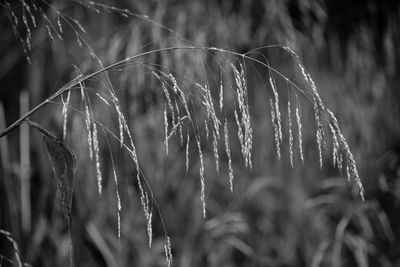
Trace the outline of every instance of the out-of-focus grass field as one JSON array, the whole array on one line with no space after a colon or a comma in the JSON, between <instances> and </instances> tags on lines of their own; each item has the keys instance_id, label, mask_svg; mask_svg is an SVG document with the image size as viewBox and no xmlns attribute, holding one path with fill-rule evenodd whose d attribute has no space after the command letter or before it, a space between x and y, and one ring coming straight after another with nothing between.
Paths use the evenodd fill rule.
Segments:
<instances>
[{"instance_id":1,"label":"out-of-focus grass field","mask_svg":"<svg viewBox=\"0 0 400 267\"><path fill-rule=\"evenodd\" d=\"M103 194L98 196L95 165L89 157L85 119L79 112L69 111L65 143L78 157L72 214L75 266L165 266L163 221L171 240L173 259L172 266L400 266L400 90L400 54L398 50L400 42L400 4L395 1L254 0L182 1L109 1L105 3L140 15L125 17L112 10L99 7L99 13L79 1L12 1L0 0L0 130L14 122L24 107L22 95L28 95L31 109L77 75L74 65L84 74L99 68L85 44L80 46L75 32L66 26L62 34L63 41L49 35L46 18L57 26L57 11L76 20L86 29L81 34L105 65L147 51L172 46L189 45L217 47L242 53L267 45L278 44L288 46L297 53L312 76L325 103L336 115L355 157L366 192L366 202L361 201L356 187L332 167L332 146L328 141L321 171L319 164L313 106L300 96L298 102L302 109L304 165L294 147L294 167L290 167L289 146L286 133L281 147L282 159L277 159L267 95L263 88L268 79L266 68L246 64L248 99L254 133L253 170L245 169L236 132L230 132L235 191L230 192L228 165L222 142L220 146L220 173L216 173L212 142L201 136L205 174L207 214L203 219L200 198L199 157L193 131L189 151L189 168L186 172L186 152L177 136L170 139L168 156L165 149L162 88L146 66L160 66L177 74L179 81L218 84L221 70L218 65L225 58L199 51L179 51L155 53L132 62L123 69L109 73L135 142L140 164L159 206L163 218L153 209L153 245L149 248L134 163L115 141L108 143L99 130L99 145L103 178ZM17 129L0 140L0 229L10 232L18 245L22 261L35 266L69 266L69 240L65 231L60 196L40 134L33 130L26 136ZM258 50L258 57L267 59L269 64L291 79L301 80L295 62L288 52L281 49L266 48ZM20 20L15 29L25 41L27 33L23 18L23 2L36 4L44 13L36 12L36 28L31 24L31 49L28 62L21 43L13 33L11 9ZM31 118L59 137L64 133L60 101L36 112ZM118 134L118 121L113 110L98 99L92 102L93 116ZM14 245L0 234L0 266L13 266L8 260L16 261ZM117 206L110 149L118 175L121 204L121 237L118 239ZM277 86L282 98L282 123L287 132L286 102L289 89L285 81L277 79ZM235 126L233 95L226 94L224 103L229 125ZM79 107L80 94L78 90L71 95L71 106ZM201 122L207 115L203 109L192 113ZM89 81L87 87L101 86L102 82ZM218 92L212 93L217 107Z\"/></svg>"}]
</instances>

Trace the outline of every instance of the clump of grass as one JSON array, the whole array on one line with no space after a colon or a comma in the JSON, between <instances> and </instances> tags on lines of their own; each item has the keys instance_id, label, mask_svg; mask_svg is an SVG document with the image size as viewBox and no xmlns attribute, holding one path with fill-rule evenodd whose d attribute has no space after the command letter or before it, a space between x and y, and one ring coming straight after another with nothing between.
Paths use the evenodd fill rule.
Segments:
<instances>
[{"instance_id":1,"label":"clump of grass","mask_svg":"<svg viewBox=\"0 0 400 267\"><path fill-rule=\"evenodd\" d=\"M333 157L333 165L346 174L348 179L356 182L360 195L364 201L364 191L354 157L334 115L323 101L313 80L295 52L287 46L273 45L264 47L244 53L240 53L214 47L192 45L164 47L143 52L125 58L106 67L80 33L85 31L81 24L75 19L67 17L56 11L57 19L55 24L46 15L41 8L33 4L33 8L44 20L50 39L54 40L54 34L62 41L63 23L69 26L75 34L78 45L86 48L99 67L96 71L83 75L76 66L76 77L62 87L7 128L0 133L0 138L7 135L36 112L48 104L61 100L63 121L63 140L68 134L67 124L68 114L71 110L81 113L86 126L87 134L87 143L90 159L94 161L98 194L102 194L103 176L101 170L102 160L100 156L99 138L103 135L107 142L111 156L117 203L118 237L121 231L121 202L118 189L117 167L111 153L109 137L119 143L128 153L136 170L136 181L139 191L141 204L147 224L148 246L152 245L152 230L153 208L159 213L162 220L161 211L147 179L141 170L140 159L135 145L134 138L124 114L120 102L109 75L109 71L128 71L130 66L139 63L139 59L152 55L177 51L195 54L201 52L213 58L215 54L222 55L225 65L219 65L220 74L230 73L232 79L230 88L224 85L221 78L216 86L208 80L197 81L181 76L173 70L150 62L140 63L153 79L158 81L164 103L163 113L165 142L165 151L168 155L170 140L175 137L180 139L181 145L185 147L186 157L186 172L189 167L190 132L194 135L199 161L200 198L203 217L207 215L206 194L206 181L202 147L203 137L212 138L213 153L217 174L220 170L219 143L224 142L228 167L230 191L234 188L234 172L232 164L229 132L227 112L224 96L229 89L234 96L234 114L236 131L245 167L251 170L253 166L253 129L249 103L246 62L264 67L266 73L265 78L270 82L264 88L270 97L265 99L265 106L269 107L277 156L280 160L282 154L281 147L285 134L283 124L281 93L275 80L281 79L289 86L289 93L287 105L288 133L290 166L294 166L293 148L294 139L297 139L299 154L302 164L304 160L302 145L302 122L300 102L296 101L295 110L297 134L293 132L291 96L304 96L314 109L315 131L320 167L323 168L323 155L327 140L325 128L329 128L332 136ZM302 83L289 78L270 65L267 59L260 60L257 56L257 52L262 49L278 49L284 49L294 60L303 78ZM35 16L27 2L20 0L23 10L22 20L28 36L24 39L19 37L28 61L30 61L28 53L31 48L31 24L36 27ZM93 97L112 109L118 125L115 132L94 115L92 105ZM96 11L100 8L117 12L124 16L134 16L128 11L91 2L78 2ZM171 240L162 221L165 237L165 251L167 266L172 263ZM9 17L15 30L18 21L9 2L4 0L3 6L9 10ZM80 92L82 107L76 108L71 106L70 101L76 91ZM88 82L97 82L98 88L87 87ZM205 113L204 118L199 118L198 113ZM186 132L186 141L182 136Z\"/></svg>"}]
</instances>

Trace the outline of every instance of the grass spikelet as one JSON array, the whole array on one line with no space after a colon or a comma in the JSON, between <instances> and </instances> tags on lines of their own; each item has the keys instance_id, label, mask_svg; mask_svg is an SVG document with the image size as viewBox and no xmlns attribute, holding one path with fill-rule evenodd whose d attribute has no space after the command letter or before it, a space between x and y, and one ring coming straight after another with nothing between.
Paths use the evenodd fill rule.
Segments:
<instances>
[{"instance_id":1,"label":"grass spikelet","mask_svg":"<svg viewBox=\"0 0 400 267\"><path fill-rule=\"evenodd\" d=\"M299 60L299 58L297 54L288 46L283 46L282 48L289 52L291 54L297 59Z\"/></svg>"},{"instance_id":2,"label":"grass spikelet","mask_svg":"<svg viewBox=\"0 0 400 267\"><path fill-rule=\"evenodd\" d=\"M340 152L339 154L337 164L340 175L343 175L343 156Z\"/></svg>"},{"instance_id":3,"label":"grass spikelet","mask_svg":"<svg viewBox=\"0 0 400 267\"><path fill-rule=\"evenodd\" d=\"M96 175L98 187L98 191L101 196L102 188L102 175L100 167L100 161L99 148L97 132L97 127L95 122L92 123L93 131L92 130L93 138L93 150L95 157L96 171Z\"/></svg>"},{"instance_id":4,"label":"grass spikelet","mask_svg":"<svg viewBox=\"0 0 400 267\"><path fill-rule=\"evenodd\" d=\"M313 80L309 73L307 73L309 83L316 99L317 105L321 112L323 112L325 111L325 107L318 92L317 88L314 81Z\"/></svg>"},{"instance_id":5,"label":"grass spikelet","mask_svg":"<svg viewBox=\"0 0 400 267\"><path fill-rule=\"evenodd\" d=\"M213 139L213 149L214 157L216 165L216 169L218 175L219 173L219 163L218 146L218 141L215 131L212 131Z\"/></svg>"},{"instance_id":6,"label":"grass spikelet","mask_svg":"<svg viewBox=\"0 0 400 267\"><path fill-rule=\"evenodd\" d=\"M343 144L347 159L347 165L349 168L350 175L348 176L351 178L355 181L359 189L359 194L363 201L365 201L364 193L364 189L359 176L355 161L353 155L349 149L347 142L344 140L345 141L344 143L342 139L342 144ZM341 137L340 138L344 137L341 133L340 135Z\"/></svg>"},{"instance_id":7,"label":"grass spikelet","mask_svg":"<svg viewBox=\"0 0 400 267\"><path fill-rule=\"evenodd\" d=\"M278 126L277 121L274 104L272 99L270 97L269 101L271 117L271 120L274 132L274 138L277 154L278 159L280 160L281 156L280 149L280 145L279 130Z\"/></svg>"},{"instance_id":8,"label":"grass spikelet","mask_svg":"<svg viewBox=\"0 0 400 267\"><path fill-rule=\"evenodd\" d=\"M304 80L308 83L309 83L309 76L305 69L305 68L299 61L297 62L303 76ZM298 60L298 57L297 58Z\"/></svg>"},{"instance_id":9,"label":"grass spikelet","mask_svg":"<svg viewBox=\"0 0 400 267\"><path fill-rule=\"evenodd\" d=\"M172 113L174 112L174 108L173 107L171 98L169 92L166 82L163 80L161 80L162 88L164 93L165 99L166 99L171 112Z\"/></svg>"},{"instance_id":10,"label":"grass spikelet","mask_svg":"<svg viewBox=\"0 0 400 267\"><path fill-rule=\"evenodd\" d=\"M296 120L298 132L298 141L299 153L302 164L304 164L304 160L302 144L302 129L301 118L299 108L300 107L296 106Z\"/></svg>"},{"instance_id":11,"label":"grass spikelet","mask_svg":"<svg viewBox=\"0 0 400 267\"><path fill-rule=\"evenodd\" d=\"M182 124L180 121L178 128L179 126L179 132L180 136L179 134L180 137L181 147L183 146L183 141L184 143L183 138L183 129Z\"/></svg>"},{"instance_id":12,"label":"grass spikelet","mask_svg":"<svg viewBox=\"0 0 400 267\"><path fill-rule=\"evenodd\" d=\"M270 70L269 77L269 82L273 92L274 96L274 106L275 112L274 110L276 120L276 124L278 133L279 140L282 141L282 134L281 115L279 105L279 96L278 92L276 88L275 79L274 79L271 71Z\"/></svg>"},{"instance_id":13,"label":"grass spikelet","mask_svg":"<svg viewBox=\"0 0 400 267\"><path fill-rule=\"evenodd\" d=\"M251 158L252 152L252 129L250 121L250 117L249 106L247 102L247 85L243 66L240 63L240 71L231 63L232 68L236 85L237 99L239 108L240 120L238 115L235 110L235 117L237 121L238 127L238 134L242 135L241 140L242 154L244 158L246 167L252 168L252 162Z\"/></svg>"},{"instance_id":14,"label":"grass spikelet","mask_svg":"<svg viewBox=\"0 0 400 267\"><path fill-rule=\"evenodd\" d=\"M174 126L176 124L175 117L175 113L171 98L166 84L164 80L160 79L161 83L164 94L164 96L168 105L168 107L171 113L172 118L172 122Z\"/></svg>"},{"instance_id":15,"label":"grass spikelet","mask_svg":"<svg viewBox=\"0 0 400 267\"><path fill-rule=\"evenodd\" d=\"M31 43L30 45L31 37L31 32L30 27L27 20L26 15L25 9L26 3L23 1L22 0L23 5L22 20L25 26L26 32L26 43L29 50L31 50Z\"/></svg>"},{"instance_id":16,"label":"grass spikelet","mask_svg":"<svg viewBox=\"0 0 400 267\"><path fill-rule=\"evenodd\" d=\"M52 33L51 29L49 25L47 25L45 26L49 37L51 41L55 42L55 40ZM80 42L79 39L78 37L78 41ZM82 47L82 44L79 45Z\"/></svg>"},{"instance_id":17,"label":"grass spikelet","mask_svg":"<svg viewBox=\"0 0 400 267\"><path fill-rule=\"evenodd\" d=\"M71 18L69 19L73 22L74 22L75 25L84 33L86 32L84 28L77 19Z\"/></svg>"},{"instance_id":18,"label":"grass spikelet","mask_svg":"<svg viewBox=\"0 0 400 267\"><path fill-rule=\"evenodd\" d=\"M169 79L172 81L173 85L173 89L175 94L179 93L178 92L178 88L179 88L176 78L170 73L169 75Z\"/></svg>"},{"instance_id":19,"label":"grass spikelet","mask_svg":"<svg viewBox=\"0 0 400 267\"><path fill-rule=\"evenodd\" d=\"M137 173L136 178L140 193L140 198L142 207L146 220L147 227L147 231L149 242L148 240L149 247L151 247L152 241L152 212L151 207L149 203L148 195L143 186L140 176L140 169L135 149L131 151L132 155L132 159L133 159L137 169Z\"/></svg>"},{"instance_id":20,"label":"grass spikelet","mask_svg":"<svg viewBox=\"0 0 400 267\"><path fill-rule=\"evenodd\" d=\"M149 211L147 215L146 216L147 222L147 226L148 240L149 238L148 243L149 247L151 247L152 243L152 211Z\"/></svg>"},{"instance_id":21,"label":"grass spikelet","mask_svg":"<svg viewBox=\"0 0 400 267\"><path fill-rule=\"evenodd\" d=\"M196 86L199 88L203 98L202 104L205 106L207 113L207 119L211 119L212 124L213 128L216 133L218 139L220 138L219 133L219 128L220 122L216 114L216 112L214 108L213 100L210 89L209 88L207 84L204 86L201 85L197 83L196 82ZM206 126L206 130L208 130L208 126ZM207 141L209 139L207 136ZM208 136L209 134L206 135Z\"/></svg>"},{"instance_id":22,"label":"grass spikelet","mask_svg":"<svg viewBox=\"0 0 400 267\"><path fill-rule=\"evenodd\" d=\"M60 33L61 33L62 35L63 31L62 25L60 19L60 15L58 12L57 21L57 25Z\"/></svg>"},{"instance_id":23,"label":"grass spikelet","mask_svg":"<svg viewBox=\"0 0 400 267\"><path fill-rule=\"evenodd\" d=\"M131 157L134 162L136 168L138 172L137 178L139 179L138 181L140 181L139 176L140 168L138 160L138 158L135 145L134 145L132 137L128 128L126 131L128 135L130 143L130 145L131 149L129 150Z\"/></svg>"},{"instance_id":24,"label":"grass spikelet","mask_svg":"<svg viewBox=\"0 0 400 267\"><path fill-rule=\"evenodd\" d=\"M241 150L242 154L245 153L244 150L244 138L242 129L241 124L239 120L238 114L235 108L234 114L236 123L236 124L238 128L238 136L239 142L241 146L242 152Z\"/></svg>"},{"instance_id":25,"label":"grass spikelet","mask_svg":"<svg viewBox=\"0 0 400 267\"><path fill-rule=\"evenodd\" d=\"M81 100L84 101L85 99L85 88L83 83L81 82L79 82L80 91L81 95Z\"/></svg>"},{"instance_id":26,"label":"grass spikelet","mask_svg":"<svg viewBox=\"0 0 400 267\"><path fill-rule=\"evenodd\" d=\"M120 147L123 147L124 141L124 133L125 131L128 135L132 150L133 149L134 149L133 143L130 132L128 127L124 116L121 110L119 103L119 101L112 89L110 90L109 90L114 107L117 113L118 120L119 134L120 143Z\"/></svg>"},{"instance_id":27,"label":"grass spikelet","mask_svg":"<svg viewBox=\"0 0 400 267\"><path fill-rule=\"evenodd\" d=\"M214 109L213 99L211 94L211 90L207 87L208 91L207 89L208 100L210 107L211 116L212 120L211 120L213 124L213 133L215 133L217 139L221 138L220 137L219 130L220 123L221 124L216 114L215 107Z\"/></svg>"},{"instance_id":28,"label":"grass spikelet","mask_svg":"<svg viewBox=\"0 0 400 267\"><path fill-rule=\"evenodd\" d=\"M179 116L180 115L180 111L178 103L176 99L174 99L175 108L176 112L177 120L176 118L177 122L177 128L178 126L180 141L182 147L183 145L183 131L182 122Z\"/></svg>"},{"instance_id":29,"label":"grass spikelet","mask_svg":"<svg viewBox=\"0 0 400 267\"><path fill-rule=\"evenodd\" d=\"M291 110L291 103L289 98L288 103L288 118L289 142L289 151L290 163L292 168L294 167L293 160L293 136L292 127Z\"/></svg>"},{"instance_id":30,"label":"grass spikelet","mask_svg":"<svg viewBox=\"0 0 400 267\"><path fill-rule=\"evenodd\" d=\"M119 132L120 134L120 145L122 148L122 146L124 142L124 117L120 109L119 104L118 106L114 100L114 104L116 111L118 115Z\"/></svg>"},{"instance_id":31,"label":"grass spikelet","mask_svg":"<svg viewBox=\"0 0 400 267\"><path fill-rule=\"evenodd\" d=\"M171 266L172 261L172 257L171 244L170 239L167 235L166 240L164 247L165 254L167 265L169 267Z\"/></svg>"},{"instance_id":32,"label":"grass spikelet","mask_svg":"<svg viewBox=\"0 0 400 267\"><path fill-rule=\"evenodd\" d=\"M230 190L232 193L233 191L233 184L234 176L233 172L231 156L231 152L229 144L229 136L227 120L225 118L224 127L224 134L225 148L228 159L229 176Z\"/></svg>"},{"instance_id":33,"label":"grass spikelet","mask_svg":"<svg viewBox=\"0 0 400 267\"><path fill-rule=\"evenodd\" d=\"M99 93L98 92L94 92L95 95L105 104L109 106L111 106L109 102Z\"/></svg>"},{"instance_id":34,"label":"grass spikelet","mask_svg":"<svg viewBox=\"0 0 400 267\"><path fill-rule=\"evenodd\" d=\"M62 105L63 103L62 107L63 125L63 140L65 140L67 131L67 122L68 108L70 101L71 90L68 90L67 97L66 101L64 103L64 100L62 96L61 95Z\"/></svg>"},{"instance_id":35,"label":"grass spikelet","mask_svg":"<svg viewBox=\"0 0 400 267\"><path fill-rule=\"evenodd\" d=\"M163 111L164 117L164 127L165 141L165 145L166 155L168 155L168 121L167 114L166 103L164 106L164 113Z\"/></svg>"},{"instance_id":36,"label":"grass spikelet","mask_svg":"<svg viewBox=\"0 0 400 267\"><path fill-rule=\"evenodd\" d=\"M209 134L208 121L206 120L205 119L204 124L206 132L206 138L208 142L209 139Z\"/></svg>"},{"instance_id":37,"label":"grass spikelet","mask_svg":"<svg viewBox=\"0 0 400 267\"><path fill-rule=\"evenodd\" d=\"M201 192L201 199L202 207L203 217L204 219L206 215L206 211L205 192L205 185L204 172L204 168L203 155L202 153L200 140L197 137L197 145L199 154L200 164L199 172L200 174Z\"/></svg>"},{"instance_id":38,"label":"grass spikelet","mask_svg":"<svg viewBox=\"0 0 400 267\"><path fill-rule=\"evenodd\" d=\"M219 107L221 112L223 108L223 96L224 92L222 91L224 91L223 86L222 77L221 77L219 89L220 89L219 92Z\"/></svg>"},{"instance_id":39,"label":"grass spikelet","mask_svg":"<svg viewBox=\"0 0 400 267\"><path fill-rule=\"evenodd\" d=\"M91 160L93 159L92 138L92 129L91 131L92 126L92 122L91 117L89 111L88 105L86 103L85 108L85 112L86 116L85 119L86 127L88 134L88 138L87 138L89 150L90 161Z\"/></svg>"},{"instance_id":40,"label":"grass spikelet","mask_svg":"<svg viewBox=\"0 0 400 267\"><path fill-rule=\"evenodd\" d=\"M136 177L138 185L140 192L140 197L142 208L143 209L146 220L147 227L148 241L149 247L151 247L152 241L152 210L150 205L147 191L144 189L140 176L140 169L135 148L133 146L132 154L133 152L132 157L136 166L137 170L137 174Z\"/></svg>"},{"instance_id":41,"label":"grass spikelet","mask_svg":"<svg viewBox=\"0 0 400 267\"><path fill-rule=\"evenodd\" d=\"M322 153L323 145L323 138L324 136L323 127L320 115L320 111L318 107L317 101L315 99L313 100L314 104L314 112L315 120L317 124L317 129L316 133L318 150L319 154L319 162L321 170L322 170L323 162L323 157Z\"/></svg>"},{"instance_id":42,"label":"grass spikelet","mask_svg":"<svg viewBox=\"0 0 400 267\"><path fill-rule=\"evenodd\" d=\"M186 173L188 172L189 166L189 149L190 139L189 130L187 130L187 137L186 141L187 139L186 144L185 155L186 161L185 159L186 167Z\"/></svg>"},{"instance_id":43,"label":"grass spikelet","mask_svg":"<svg viewBox=\"0 0 400 267\"><path fill-rule=\"evenodd\" d=\"M336 167L338 165L338 161L339 145L338 138L335 130L332 124L330 123L329 122L329 126L332 136L332 154L333 162L332 162L334 167Z\"/></svg>"},{"instance_id":44,"label":"grass spikelet","mask_svg":"<svg viewBox=\"0 0 400 267\"><path fill-rule=\"evenodd\" d=\"M140 185L140 192L141 190L140 197L140 202L142 203L142 207L144 212L144 215L146 219L147 229L147 235L149 239L149 247L151 247L151 243L153 238L152 223L152 214L153 214L150 208L149 201L146 191L144 191L141 182ZM140 179L139 177L139 173L138 175L138 179Z\"/></svg>"},{"instance_id":45,"label":"grass spikelet","mask_svg":"<svg viewBox=\"0 0 400 267\"><path fill-rule=\"evenodd\" d=\"M77 43L79 47L83 48L82 42L81 42L79 34L76 32L75 31L75 35ZM49 29L48 26L47 28ZM50 33L51 35L51 32Z\"/></svg>"}]
</instances>

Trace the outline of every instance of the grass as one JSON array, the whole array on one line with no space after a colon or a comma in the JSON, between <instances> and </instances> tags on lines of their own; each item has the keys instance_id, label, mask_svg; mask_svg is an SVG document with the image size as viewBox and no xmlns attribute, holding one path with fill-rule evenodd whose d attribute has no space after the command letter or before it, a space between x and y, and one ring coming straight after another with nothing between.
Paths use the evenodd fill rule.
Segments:
<instances>
[{"instance_id":1,"label":"grass","mask_svg":"<svg viewBox=\"0 0 400 267\"><path fill-rule=\"evenodd\" d=\"M113 141L118 143L121 149L126 151L135 170L136 185L146 223L148 247L153 245L153 221L156 216L160 221L164 239L165 261L169 267L172 262L172 242L164 222L163 208L157 201L157 194L153 193L150 180L143 170L135 139L135 133L123 111L123 105L130 105L121 101L120 92L113 84L113 77L131 72L137 67L153 87L161 113L164 136L163 146L167 155L171 153L171 142L176 148L175 139L185 152L185 158L175 160L184 162L186 172L190 172L194 149L198 164L196 177L200 186L200 201L203 218L207 218L209 207L207 203L207 181L206 146L210 143L216 173L222 176L222 166L227 165L227 182L232 193L238 179L232 163L233 148L238 148L245 168L250 172L253 167L254 133L249 96L249 74L258 76L263 86L264 100L265 115L271 122L276 153L279 160L287 152L289 156L288 164L294 167L295 152L304 165L303 138L303 120L313 120L319 166L323 167L324 155L328 145L332 147L332 164L358 186L360 196L364 201L364 191L353 154L335 116L322 99L313 80L296 53L289 46L273 45L262 47L242 53L210 46L185 45L169 46L147 50L143 47L144 52L137 53L105 66L89 44L81 35L86 30L77 20L54 10L56 19L52 21L40 7L19 1L23 8L22 19L27 38L21 38L17 30L16 33L29 63L32 39L30 24L36 27L35 16L31 9L37 11L44 23L50 39L63 39L62 35L66 30L63 25L68 26L75 36L77 44L90 54L98 69L83 74L77 66L74 70L76 76L0 133L0 138L6 137L14 130L40 110L50 105L57 104L61 105L62 125L62 140L53 136L52 140L58 143L65 143L69 136L68 126L76 114L84 123L89 157L95 168L97 191L100 196L104 191L104 172L101 143L106 144L105 149L109 154L115 190L118 229L117 236L121 236L121 220L123 205L120 195L119 168L112 150ZM265 50L281 50L291 57L301 80L289 77L273 66L263 54ZM187 57L198 65L188 65L193 71L191 76L152 60L163 55ZM118 13L123 16L137 16L158 27L172 31L149 19L126 10L89 2L85 7L96 10L103 9ZM3 1L3 8L8 9L9 19L16 30L18 18L9 2ZM314 112L312 119L302 116L303 105L305 99ZM328 245L323 243L313 265L318 266ZM234 243L242 252L252 255L238 239ZM233 217L221 218L222 222L237 219L234 213ZM110 117L112 113L111 127L102 118ZM74 189L59 185L60 192ZM206 228L213 229L213 222L209 220ZM284 151L284 142L288 142L288 151ZM222 223L222 228L226 228L228 223ZM341 225L345 227L349 221L345 221ZM35 129L46 129L39 125ZM215 71L210 65L217 66Z\"/></svg>"}]
</instances>

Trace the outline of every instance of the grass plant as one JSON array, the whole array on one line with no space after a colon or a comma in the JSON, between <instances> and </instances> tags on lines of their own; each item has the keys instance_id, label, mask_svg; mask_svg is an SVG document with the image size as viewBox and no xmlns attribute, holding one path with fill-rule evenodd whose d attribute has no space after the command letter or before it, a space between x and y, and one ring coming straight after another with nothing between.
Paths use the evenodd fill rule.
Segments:
<instances>
[{"instance_id":1,"label":"grass plant","mask_svg":"<svg viewBox=\"0 0 400 267\"><path fill-rule=\"evenodd\" d=\"M306 160L303 145L304 120L311 121L314 125L315 145L319 158L310 160L307 164L317 163L322 169L329 150L333 166L349 180L356 184L361 199L365 201L364 190L354 156L336 117L320 95L315 82L297 54L288 46L279 44L265 46L239 53L228 49L194 44L180 37L178 33L145 16L133 13L128 10L93 2L74 1L95 13L107 12L116 13L123 17L135 17L151 24L154 29L171 32L176 40L184 44L152 48L151 43L141 48L139 52L108 64L104 63L83 35L86 31L84 26L74 17L67 16L46 1L29 1L21 0L16 3L4 0L1 4L23 49L27 62L31 62L30 54L33 45L32 28L36 28L40 20L46 30L49 39L63 41L65 32L70 31L75 36L76 44L89 54L95 66L93 71L82 71L78 66L74 66L74 77L0 133L0 138L5 138L25 122L44 134L47 152L51 162L62 200L67 230L74 219L71 210L74 187L76 161L75 154L66 144L74 118L79 117L86 130L85 140L90 160L94 164L98 195L103 195L105 171L102 146L108 151L115 191L118 237L122 235L121 224L124 215L120 189L119 164L112 148L116 144L129 155L130 161L135 170L136 185L146 224L148 247L153 246L153 218L160 220L164 238L165 261L168 267L172 264L173 243L163 219L174 214L163 214L162 204L157 201L157 194L153 192L151 178L145 174L135 138L135 130L124 113L125 99L114 82L115 75L142 75L156 96L156 103L163 126L158 128L164 134L163 145L167 156L177 146L183 150L185 157L174 159L183 162L186 173L190 172L196 162L202 216L206 221L209 208L207 201L207 157L205 150L209 144L217 175L228 177L226 181L232 193L239 177L232 163L235 148L239 149L244 168L251 172L253 168L254 134L254 124L252 118L252 104L249 100L249 75L258 77L263 86L265 117L270 122L277 159L289 157L287 165L294 169L296 157L303 166ZM32 116L49 105L60 107L62 122L59 126L62 138L51 133L37 121L32 123ZM338 226L335 242L321 244L312 266L319 266L328 247L333 245L334 257L343 241L352 249L361 240L354 236L345 239L343 232L352 219L345 217ZM273 66L265 55L265 51L276 51L285 53L295 67L296 78L279 70L279 66ZM190 75L170 65L153 60L164 56L186 58L187 68L192 70ZM236 219L227 215L223 220L227 226L231 223L244 231ZM206 230L212 232L218 228L211 219L205 225ZM252 252L236 239L236 245L249 256ZM313 109L313 115L310 119L301 112L306 109ZM103 120L103 116L112 117L111 123ZM52 10L53 18L49 17L45 9ZM16 11L17 6L23 9L20 15ZM363 255L363 251L355 251L356 255ZM85 156L77 154L78 159ZM0 231L9 237L9 233ZM362 261L362 256L356 259Z\"/></svg>"}]
</instances>

